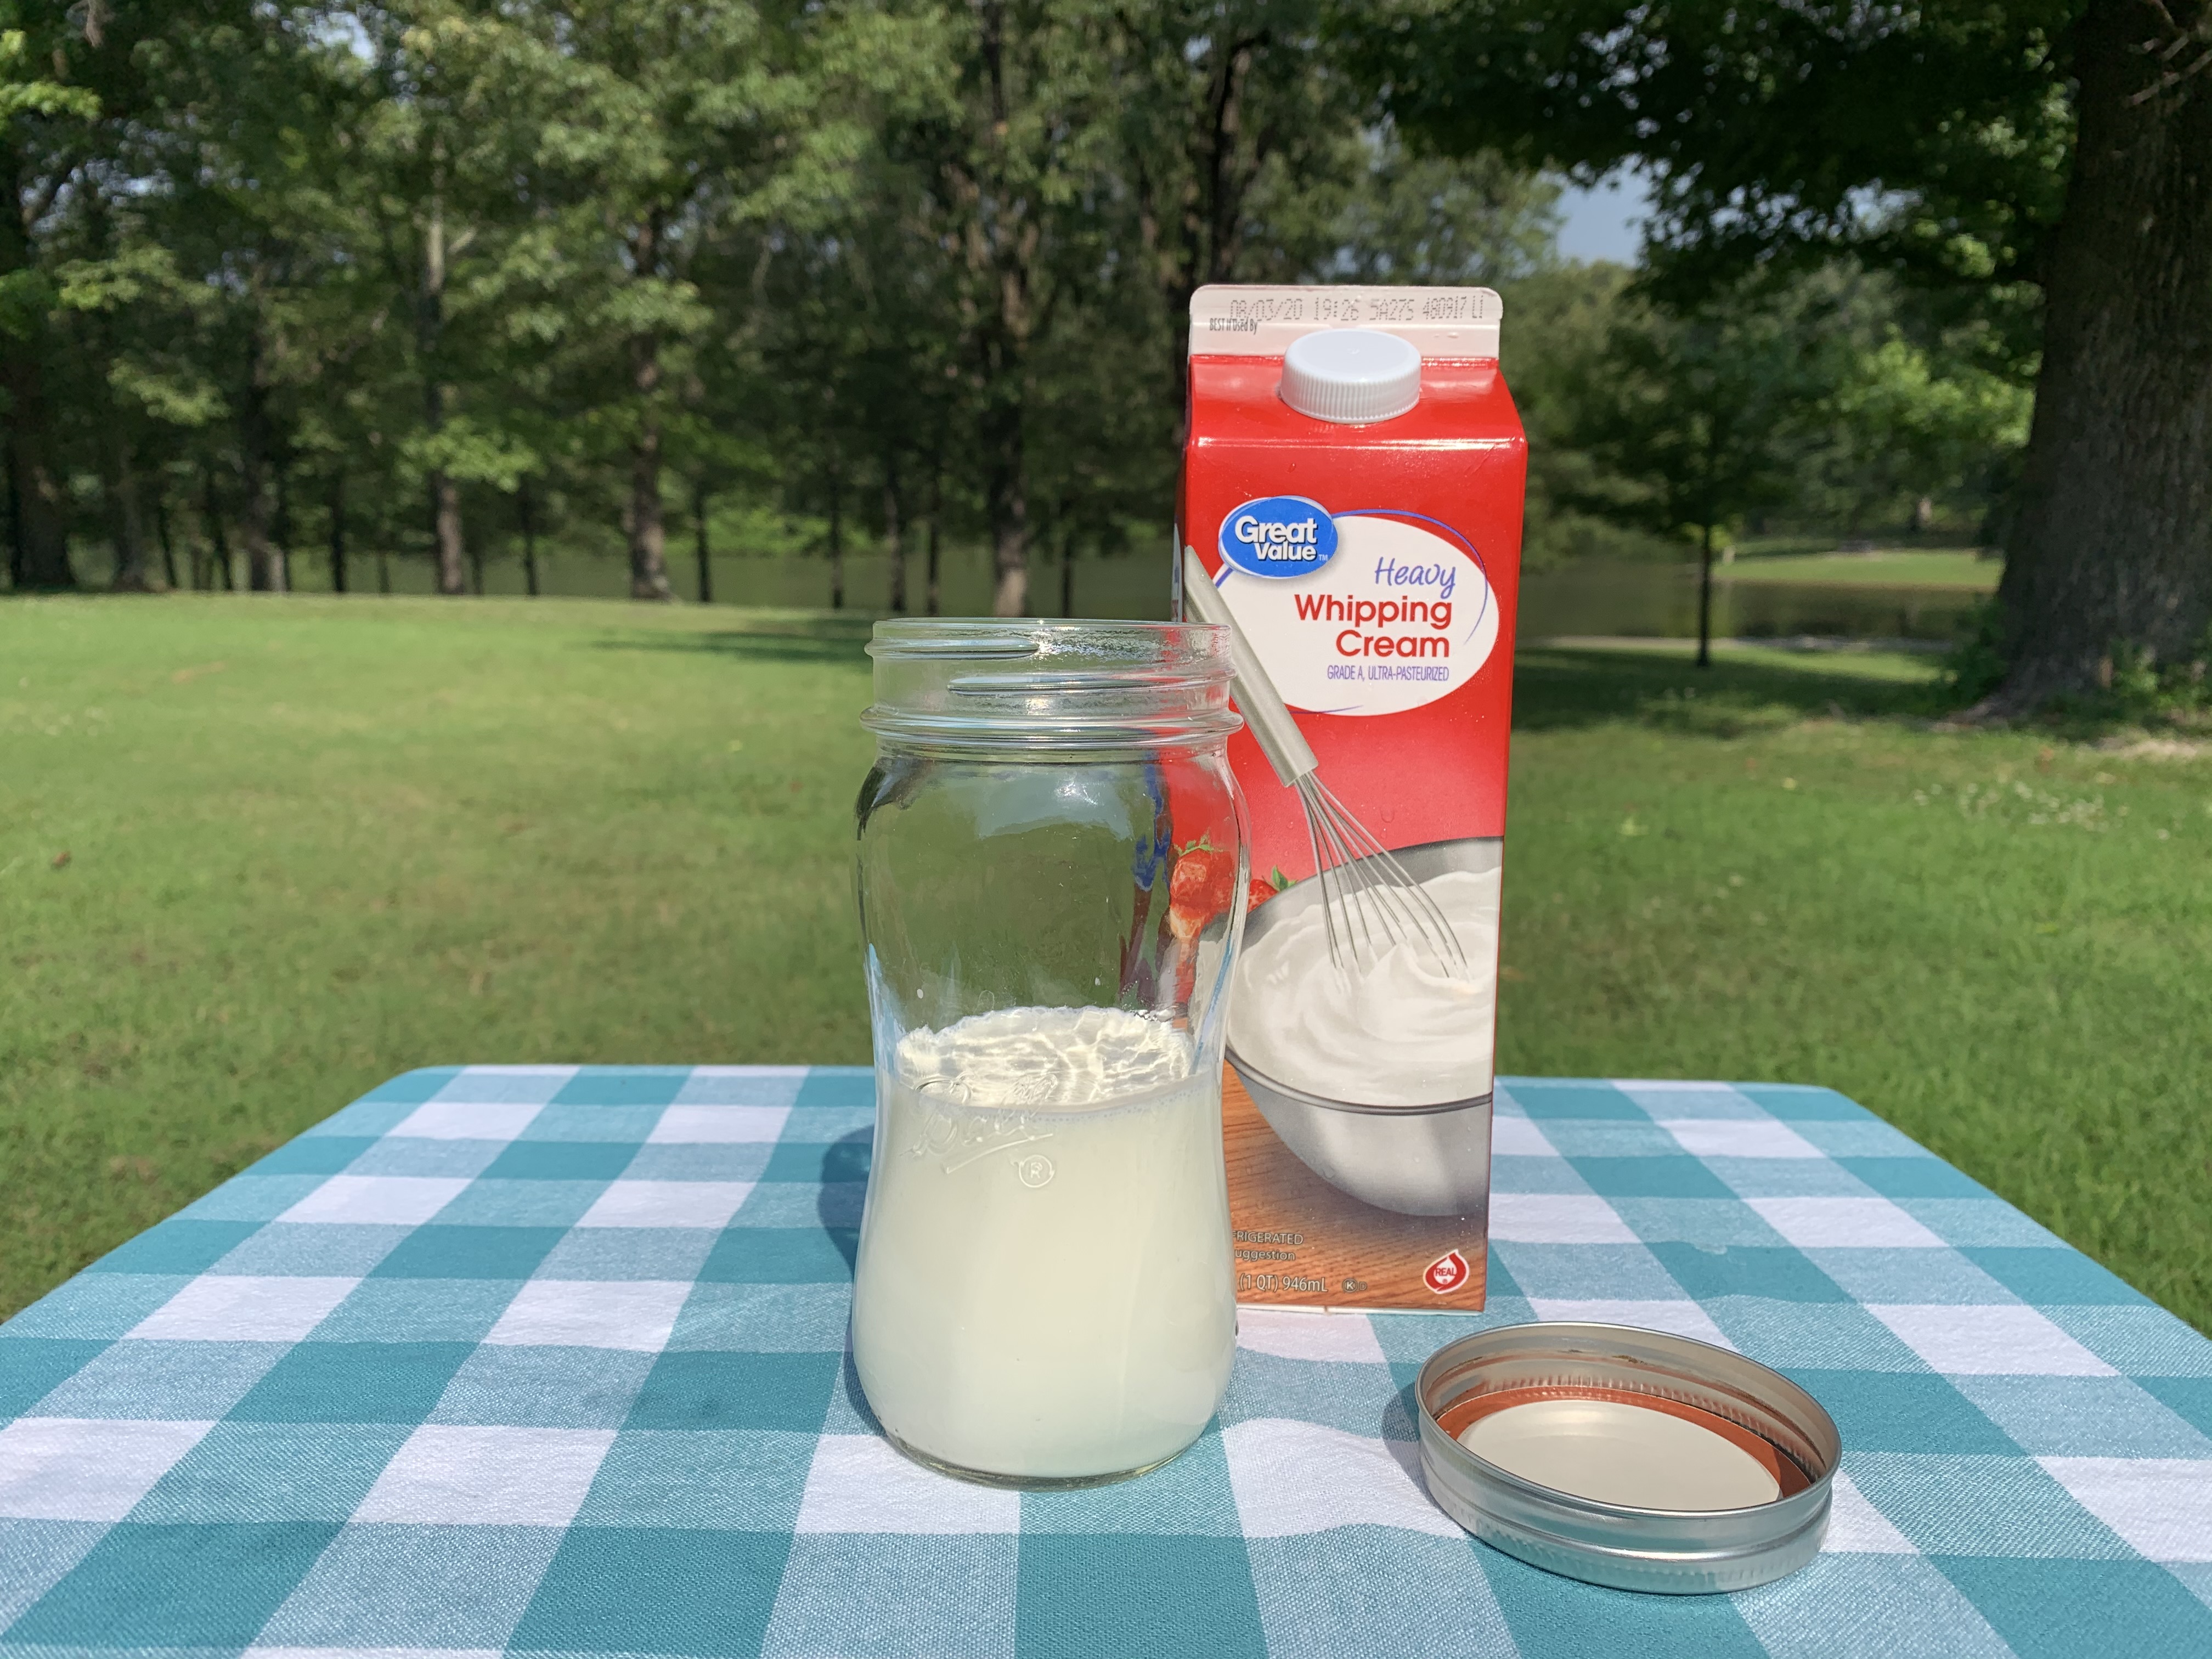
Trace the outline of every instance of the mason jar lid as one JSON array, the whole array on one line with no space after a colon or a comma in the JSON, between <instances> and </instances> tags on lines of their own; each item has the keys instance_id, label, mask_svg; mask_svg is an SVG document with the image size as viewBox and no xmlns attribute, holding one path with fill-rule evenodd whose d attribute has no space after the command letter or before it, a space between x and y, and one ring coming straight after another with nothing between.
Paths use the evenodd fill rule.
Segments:
<instances>
[{"instance_id":1,"label":"mason jar lid","mask_svg":"<svg viewBox=\"0 0 2212 1659\"><path fill-rule=\"evenodd\" d=\"M1826 1530L1841 1443L1832 1418L1810 1395L1777 1372L1726 1349L1668 1334L1607 1324L1557 1322L1504 1327L1447 1343L1425 1363L1417 1382L1422 1464L1430 1493L1448 1515L1484 1541L1534 1566L1593 1583L1633 1590L1694 1595L1741 1589L1771 1582L1812 1561Z\"/></svg>"},{"instance_id":2,"label":"mason jar lid","mask_svg":"<svg viewBox=\"0 0 2212 1659\"><path fill-rule=\"evenodd\" d=\"M875 699L861 722L880 738L911 746L993 750L1146 748L1218 744L1243 723L1230 705L1231 665L1229 629L1210 624L1026 618L943 618L878 622L867 650L875 665Z\"/></svg>"}]
</instances>

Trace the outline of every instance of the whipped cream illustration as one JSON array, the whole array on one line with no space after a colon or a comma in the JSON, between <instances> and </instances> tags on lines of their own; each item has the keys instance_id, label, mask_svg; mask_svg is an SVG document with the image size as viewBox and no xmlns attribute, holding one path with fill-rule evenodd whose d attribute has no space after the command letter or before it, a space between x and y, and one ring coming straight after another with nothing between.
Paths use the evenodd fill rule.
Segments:
<instances>
[{"instance_id":1,"label":"whipped cream illustration","mask_svg":"<svg viewBox=\"0 0 2212 1659\"><path fill-rule=\"evenodd\" d=\"M1474 1098L1492 1089L1501 872L1448 872L1420 884L1445 914L1471 965L1463 978L1441 971L1433 952L1406 943L1386 949L1365 972L1331 959L1323 906L1315 903L1248 941L1237 963L1229 1022L1229 1042L1238 1059L1274 1081L1325 1099L1374 1106L1431 1106Z\"/></svg>"}]
</instances>

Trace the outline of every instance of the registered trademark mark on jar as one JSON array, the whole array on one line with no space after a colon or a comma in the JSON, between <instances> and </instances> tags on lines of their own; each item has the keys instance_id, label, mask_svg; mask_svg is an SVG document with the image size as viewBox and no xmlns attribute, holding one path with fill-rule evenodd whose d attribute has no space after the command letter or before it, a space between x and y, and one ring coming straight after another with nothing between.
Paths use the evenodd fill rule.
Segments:
<instances>
[{"instance_id":1,"label":"registered trademark mark on jar","mask_svg":"<svg viewBox=\"0 0 2212 1659\"><path fill-rule=\"evenodd\" d=\"M1054 1165L1048 1157L1035 1154L1018 1159L1016 1164L1016 1175L1024 1186L1033 1188L1041 1188L1051 1182L1055 1173Z\"/></svg>"}]
</instances>

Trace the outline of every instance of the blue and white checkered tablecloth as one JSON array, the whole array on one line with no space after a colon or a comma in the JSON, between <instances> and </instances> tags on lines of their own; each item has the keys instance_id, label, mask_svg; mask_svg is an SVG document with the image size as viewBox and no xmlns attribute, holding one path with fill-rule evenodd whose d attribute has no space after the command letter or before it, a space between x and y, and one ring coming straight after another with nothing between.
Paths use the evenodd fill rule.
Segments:
<instances>
[{"instance_id":1,"label":"blue and white checkered tablecloth","mask_svg":"<svg viewBox=\"0 0 2212 1659\"><path fill-rule=\"evenodd\" d=\"M872 1115L869 1074L848 1069L477 1067L412 1072L375 1091L0 1327L0 1656L779 1656L782 1659L969 1659L969 1656L2212 1656L2212 1344L1856 1105L1819 1088L1506 1079L1500 1091L1490 1313L1468 1317L1243 1311L1234 1382L1217 1425L1165 1472L1086 1494L1024 1495L957 1484L903 1463L876 1435L845 1357L848 1282ZM1644 1598L1553 1578L1469 1540L1421 1491L1407 1389L1424 1357L1462 1329L1534 1316L1621 1320L1727 1343L1787 1371L1828 1404L1848 1447L1826 1553L1783 1583L1729 1597Z\"/></svg>"}]
</instances>

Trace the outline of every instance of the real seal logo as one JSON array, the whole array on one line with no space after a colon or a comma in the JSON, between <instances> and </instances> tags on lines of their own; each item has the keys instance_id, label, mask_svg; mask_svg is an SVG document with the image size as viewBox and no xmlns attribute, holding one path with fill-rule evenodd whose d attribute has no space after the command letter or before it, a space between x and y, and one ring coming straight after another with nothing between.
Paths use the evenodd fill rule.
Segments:
<instances>
[{"instance_id":1,"label":"real seal logo","mask_svg":"<svg viewBox=\"0 0 2212 1659\"><path fill-rule=\"evenodd\" d=\"M1459 1250L1454 1249L1431 1263L1423 1275L1424 1282L1431 1291L1440 1295L1450 1293L1466 1282L1470 1272L1469 1264Z\"/></svg>"}]
</instances>

